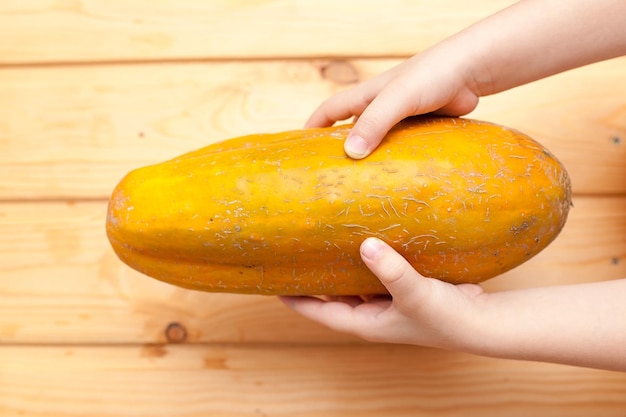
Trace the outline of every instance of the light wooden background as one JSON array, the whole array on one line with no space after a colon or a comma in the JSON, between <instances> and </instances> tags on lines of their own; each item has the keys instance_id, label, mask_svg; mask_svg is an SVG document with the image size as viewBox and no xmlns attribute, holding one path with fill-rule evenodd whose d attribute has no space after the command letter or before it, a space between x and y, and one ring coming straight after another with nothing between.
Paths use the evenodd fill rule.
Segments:
<instances>
[{"instance_id":1,"label":"light wooden background","mask_svg":"<svg viewBox=\"0 0 626 417\"><path fill-rule=\"evenodd\" d=\"M507 0L482 0L469 3L456 0L317 1L277 0L204 1L178 0L29 0L0 2L0 416L8 416L476 416L626 416L626 374L555 365L490 359L426 348L370 344L325 329L296 316L271 297L197 293L169 286L133 272L114 257L103 232L108 193L127 171L226 138L256 132L282 131L300 127L313 109L327 96L377 73L508 4ZM566 73L486 99L472 116L518 128L544 143L565 163L573 178L575 208L563 233L548 249L523 266L485 284L491 290L626 278L626 57Z\"/></svg>"}]
</instances>

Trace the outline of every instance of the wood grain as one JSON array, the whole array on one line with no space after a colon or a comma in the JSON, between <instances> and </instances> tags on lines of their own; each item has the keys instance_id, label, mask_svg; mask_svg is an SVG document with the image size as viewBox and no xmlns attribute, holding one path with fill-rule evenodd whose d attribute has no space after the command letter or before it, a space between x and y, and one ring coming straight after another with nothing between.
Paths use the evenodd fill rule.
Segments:
<instances>
[{"instance_id":1,"label":"wood grain","mask_svg":"<svg viewBox=\"0 0 626 417\"><path fill-rule=\"evenodd\" d=\"M622 417L626 404L626 374L545 364L495 360L456 353L401 346L263 346L147 345L143 346L100 346L0 347L0 413L4 416L159 416L167 415L232 417L237 416L482 416L565 416L570 417L596 415Z\"/></svg>"},{"instance_id":2,"label":"wood grain","mask_svg":"<svg viewBox=\"0 0 626 417\"><path fill-rule=\"evenodd\" d=\"M349 87L355 80L366 79L399 62L395 60L358 60L340 61L313 60L309 61L274 61L183 64L88 66L41 68L0 69L0 196L0 200L33 199L106 198L122 176L133 168L160 161L219 140L251 133L274 132L300 128L313 109L333 92ZM571 173L575 193L587 194L626 193L626 106L623 99L626 95L626 57L579 69L495 96L484 98L479 108L471 116L516 128L533 136L559 157Z\"/></svg>"},{"instance_id":3,"label":"wood grain","mask_svg":"<svg viewBox=\"0 0 626 417\"><path fill-rule=\"evenodd\" d=\"M331 0L307 1L273 0L243 1L221 0L216 1L170 0L155 2L147 0L123 1L61 1L25 0L18 2L4 2L0 4L0 26L3 30L0 40L0 63L9 64L66 62L209 59L283 58L329 56L404 56L411 55L512 3L512 0L484 0L473 3L471 7L460 7L457 0L428 1L394 0L368 5L353 1L336 2Z\"/></svg>"},{"instance_id":4,"label":"wood grain","mask_svg":"<svg viewBox=\"0 0 626 417\"><path fill-rule=\"evenodd\" d=\"M416 347L369 344L311 323L282 306L276 298L193 292L158 282L131 270L115 257L104 235L105 202L114 185L128 171L232 136L300 128L312 110L328 96L373 76L481 18L511 4L513 0L482 0L468 5L457 0L390 0L385 2L270 0L159 0L28 0L0 2L0 387L0 417L249 416L617 416L623 417L626 406L626 374L539 363L506 361ZM626 278L626 61L625 57L582 68L481 100L479 108L470 116L514 127L537 138L565 163L573 179L575 205L563 234L543 252L524 265L484 284L488 291Z\"/></svg>"},{"instance_id":5,"label":"wood grain","mask_svg":"<svg viewBox=\"0 0 626 417\"><path fill-rule=\"evenodd\" d=\"M236 343L240 342L289 343L342 343L356 341L350 337L331 332L301 318L285 308L273 297L201 293L178 288L152 279L135 272L119 261L110 248L104 232L106 205L102 202L85 202L72 204L48 202L46 203L0 204L0 294L0 343L81 343L157 343L165 341L165 329L172 323L179 323L186 329L188 342ZM548 285L596 281L626 277L626 197L577 197L565 229L553 244L529 262L506 274L485 283L486 288L493 291Z\"/></svg>"}]
</instances>

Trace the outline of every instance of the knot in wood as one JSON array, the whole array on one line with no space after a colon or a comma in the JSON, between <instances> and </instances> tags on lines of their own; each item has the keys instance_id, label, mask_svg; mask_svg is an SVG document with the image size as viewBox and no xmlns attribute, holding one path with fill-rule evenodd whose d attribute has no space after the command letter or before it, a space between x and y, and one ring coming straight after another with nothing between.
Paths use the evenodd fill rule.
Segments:
<instances>
[{"instance_id":1,"label":"knot in wood","mask_svg":"<svg viewBox=\"0 0 626 417\"><path fill-rule=\"evenodd\" d=\"M359 82L359 74L355 67L350 63L343 60L334 60L327 63L320 68L321 77L338 84L351 84Z\"/></svg>"},{"instance_id":2,"label":"knot in wood","mask_svg":"<svg viewBox=\"0 0 626 417\"><path fill-rule=\"evenodd\" d=\"M177 322L171 322L166 328L164 333L167 343L182 343L186 341L188 333L186 328L181 324Z\"/></svg>"}]
</instances>

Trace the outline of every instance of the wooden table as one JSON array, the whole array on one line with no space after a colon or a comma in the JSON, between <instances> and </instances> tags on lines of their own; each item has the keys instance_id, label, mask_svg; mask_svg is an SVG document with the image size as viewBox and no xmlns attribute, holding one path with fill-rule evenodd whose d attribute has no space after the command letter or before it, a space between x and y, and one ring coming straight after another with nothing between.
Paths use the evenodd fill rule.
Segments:
<instances>
[{"instance_id":1,"label":"wooden table","mask_svg":"<svg viewBox=\"0 0 626 417\"><path fill-rule=\"evenodd\" d=\"M512 1L482 0L470 4L458 1L261 1L47 1L0 2L0 416L518 416L624 416L626 411L626 374L547 364L499 360L418 347L369 344L315 325L284 308L276 298L191 292L152 280L129 269L114 256L103 231L108 194L125 172L231 136L297 129L324 98L382 71ZM491 290L626 278L626 57L585 67L485 99L471 116L518 128L542 142L565 163L573 179L574 207L564 232L550 247L528 263L484 285Z\"/></svg>"}]
</instances>

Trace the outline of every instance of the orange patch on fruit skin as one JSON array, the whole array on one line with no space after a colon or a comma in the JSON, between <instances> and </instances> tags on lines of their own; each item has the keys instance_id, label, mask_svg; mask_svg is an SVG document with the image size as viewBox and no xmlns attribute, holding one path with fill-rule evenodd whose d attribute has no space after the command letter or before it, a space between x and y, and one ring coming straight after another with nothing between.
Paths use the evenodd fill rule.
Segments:
<instances>
[{"instance_id":1,"label":"orange patch on fruit skin","mask_svg":"<svg viewBox=\"0 0 626 417\"><path fill-rule=\"evenodd\" d=\"M460 118L417 118L407 119L393 128L376 151L363 160L355 161L346 156L342 147L351 125L240 137L217 143L164 162L132 171L118 184L111 197L107 219L107 234L116 254L128 265L150 276L183 287L207 291L281 295L304 295L378 294L387 291L360 260L359 245L366 237L375 236L394 246L422 274L454 283L480 282L500 274L528 260L548 245L564 226L572 200L569 176L559 161L537 142L517 131L490 123Z\"/></svg>"}]
</instances>

